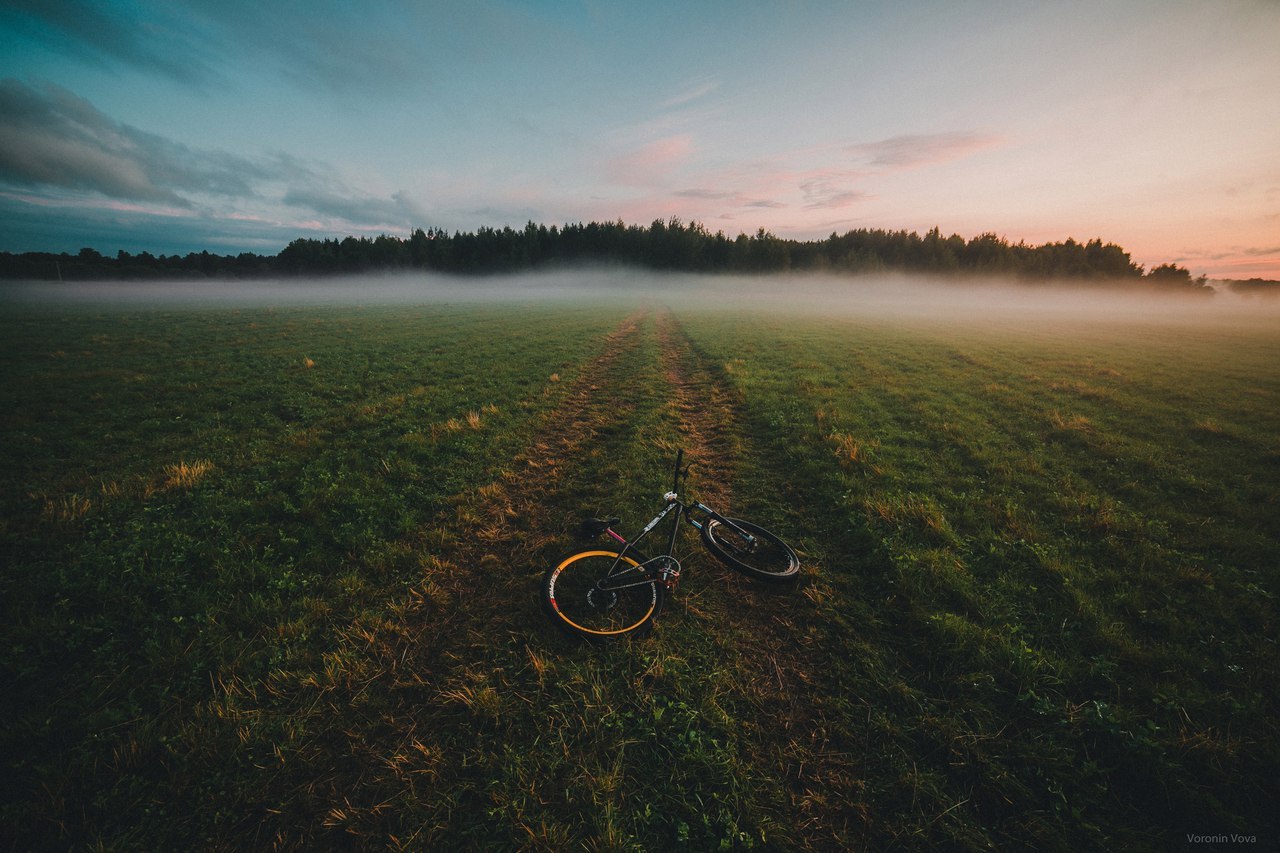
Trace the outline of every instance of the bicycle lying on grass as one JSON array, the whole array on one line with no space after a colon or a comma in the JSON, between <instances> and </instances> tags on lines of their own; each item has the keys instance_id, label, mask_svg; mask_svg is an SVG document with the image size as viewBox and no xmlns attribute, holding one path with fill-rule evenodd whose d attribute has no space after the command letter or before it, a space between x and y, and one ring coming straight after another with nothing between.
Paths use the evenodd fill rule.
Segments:
<instances>
[{"instance_id":1,"label":"bicycle lying on grass","mask_svg":"<svg viewBox=\"0 0 1280 853\"><path fill-rule=\"evenodd\" d=\"M665 596L674 589L682 570L673 552L682 519L700 531L703 544L712 555L730 567L758 579L773 582L789 581L799 574L799 561L794 551L778 537L756 524L724 516L698 501L680 500L681 480L687 480L689 468L680 469L684 452L677 452L673 489L664 495L665 507L630 541L611 529L620 519L589 519L583 523L583 531L590 539L606 533L622 547L616 550L586 550L568 557L547 571L542 582L542 598L553 621L571 633L593 639L618 637L648 627L661 610ZM674 518L666 553L647 558L635 545L671 514Z\"/></svg>"}]
</instances>

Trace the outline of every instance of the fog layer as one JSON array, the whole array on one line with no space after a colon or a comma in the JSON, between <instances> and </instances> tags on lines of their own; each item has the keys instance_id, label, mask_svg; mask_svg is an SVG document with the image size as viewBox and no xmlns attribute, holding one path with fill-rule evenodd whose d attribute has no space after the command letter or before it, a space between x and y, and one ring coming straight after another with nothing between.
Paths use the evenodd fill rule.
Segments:
<instances>
[{"instance_id":1,"label":"fog layer","mask_svg":"<svg viewBox=\"0 0 1280 853\"><path fill-rule=\"evenodd\" d=\"M357 276L316 279L113 282L0 282L0 304L126 311L327 306L401 306L443 304L614 303L652 303L693 310L755 310L786 314L935 322L963 322L1041 320L1112 322L1215 322L1280 324L1280 299L1242 296L1226 290L1207 295L1054 282L1027 284L969 278L955 279L893 275L842 276L800 275L753 276L669 274L611 269L548 272L486 277L458 277L432 274Z\"/></svg>"}]
</instances>

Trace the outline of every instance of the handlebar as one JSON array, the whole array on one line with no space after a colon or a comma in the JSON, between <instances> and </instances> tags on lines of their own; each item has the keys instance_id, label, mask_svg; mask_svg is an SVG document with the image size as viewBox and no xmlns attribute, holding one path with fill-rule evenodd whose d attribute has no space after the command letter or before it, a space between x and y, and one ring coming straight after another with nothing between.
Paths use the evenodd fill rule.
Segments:
<instances>
[{"instance_id":1,"label":"handlebar","mask_svg":"<svg viewBox=\"0 0 1280 853\"><path fill-rule=\"evenodd\" d=\"M679 492L680 469L683 458L683 450L681 447L677 452L674 473L673 485L672 492Z\"/></svg>"}]
</instances>

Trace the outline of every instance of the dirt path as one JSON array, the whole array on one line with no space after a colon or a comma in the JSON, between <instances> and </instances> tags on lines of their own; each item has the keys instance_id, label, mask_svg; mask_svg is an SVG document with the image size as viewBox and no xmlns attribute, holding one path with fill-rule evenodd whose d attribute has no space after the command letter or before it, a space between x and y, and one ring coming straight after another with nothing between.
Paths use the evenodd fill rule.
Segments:
<instances>
[{"instance_id":1,"label":"dirt path","mask_svg":"<svg viewBox=\"0 0 1280 853\"><path fill-rule=\"evenodd\" d=\"M595 437L633 426L636 403L627 399L628 375L620 364L656 339L660 352L658 366L670 392L667 404L678 440L695 466L690 482L697 497L725 512L732 512L734 474L749 442L736 392L694 345L672 313L642 311L625 319L603 339L600 353L584 366L528 444L492 482L459 494L437 518L439 545L424 549L423 580L382 617L349 627L326 675L296 689L289 724L318 730L315 741L292 746L287 758L295 768L275 786L306 779L306 792L291 791L303 815L327 814L322 826L282 825L268 818L261 830L280 839L315 841L334 832L365 839L386 838L401 803L431 804L423 838L465 819L451 799L437 800L431 790L477 791L476 771L456 749L468 727L508 725L539 706L539 694L528 690L533 669L540 684L548 650L530 640L529 621L540 620L532 571L560 536L552 510L568 465L581 465ZM810 602L794 587L777 594L699 554L698 571L677 591L659 626L693 634L693 642L710 644L709 653L722 659L725 699L741 721L739 749L754 767L779 769L790 801L777 804L807 845L820 847L839 836L851 820L857 780L838 744L832 743L817 692L824 681L815 670L813 639L799 631L794 614ZM566 772L584 773L566 756Z\"/></svg>"},{"instance_id":2,"label":"dirt path","mask_svg":"<svg viewBox=\"0 0 1280 853\"><path fill-rule=\"evenodd\" d=\"M736 400L731 390L716 378L696 352L673 314L665 310L656 317L656 332L661 349L662 369L671 388L671 405L687 458L694 466L691 477L700 497L726 515L731 509L733 470L742 447L731 428L737 417L735 412Z\"/></svg>"},{"instance_id":3,"label":"dirt path","mask_svg":"<svg viewBox=\"0 0 1280 853\"><path fill-rule=\"evenodd\" d=\"M528 569L532 556L556 537L545 522L546 495L557 493L561 467L601 430L617 426L632 409L620 396L618 362L645 343L649 311L630 314L603 338L600 353L585 365L563 393L550 378L548 392L564 395L544 417L531 442L490 482L456 495L419 536L423 578L381 616L359 620L341 631L336 649L325 656L324 676L307 675L299 683L283 675L267 688L280 704L253 713L274 716L302 735L276 747L280 769L263 780L262 801L292 801L299 815L327 815L320 824L291 822L272 809L262 816L256 837L284 846L313 844L323 837L381 837L394 810L389 803L414 794L422 785L457 772L454 758L440 753L432 728L459 706L497 701L493 688L480 685L505 634L513 634L537 614ZM511 607L512 602L528 603L524 610Z\"/></svg>"},{"instance_id":4,"label":"dirt path","mask_svg":"<svg viewBox=\"0 0 1280 853\"><path fill-rule=\"evenodd\" d=\"M729 641L739 679L738 691L752 706L747 749L758 766L779 767L789 786L789 813L795 816L795 828L806 846L822 849L857 831L863 817L857 808L859 775L855 760L836 735L824 709L832 691L839 691L821 672L826 650L815 647L814 638L802 628L815 601L800 587L766 588L727 569L721 569L709 579L720 591L699 597L698 615ZM672 403L686 451L696 463L694 485L697 495L724 513L731 514L734 470L749 449L750 436L740 436L735 426L744 420L737 394L698 351L674 315L664 311L656 319L657 334L662 346L662 365L672 389ZM810 564L801 570L812 575L816 567Z\"/></svg>"},{"instance_id":5,"label":"dirt path","mask_svg":"<svg viewBox=\"0 0 1280 853\"><path fill-rule=\"evenodd\" d=\"M609 389L618 383L615 368L621 357L642 344L647 312L638 312L626 318L604 338L602 352L584 366L556 408L544 416L543 423L525 450L519 453L494 481L458 495L453 501L453 510L438 519L438 524L459 534L447 558L432 557L421 594L403 617L410 649L402 651L401 660L413 660L415 672L432 671L424 658L434 646L452 644L441 635L459 630L480 632L479 645L492 645L492 632L512 618L504 595L476 596L477 589L495 590L528 583L528 567L536 562L535 555L558 537L555 525L546 524L548 497L558 490L562 467L601 431L621 423L634 406ZM486 605L486 599L500 602L496 607Z\"/></svg>"},{"instance_id":6,"label":"dirt path","mask_svg":"<svg viewBox=\"0 0 1280 853\"><path fill-rule=\"evenodd\" d=\"M557 490L562 465L581 456L581 451L600 431L616 425L634 406L625 399L607 390L616 383L615 366L623 355L641 344L648 312L639 312L628 317L604 338L604 351L584 367L559 405L544 418L544 423L527 448L518 455L496 481L459 497L461 519L477 532L473 541L460 543L451 560L462 570L454 579L465 579L467 563L493 566L496 561L512 569L530 563L530 558L557 535L544 524L547 495Z\"/></svg>"}]
</instances>

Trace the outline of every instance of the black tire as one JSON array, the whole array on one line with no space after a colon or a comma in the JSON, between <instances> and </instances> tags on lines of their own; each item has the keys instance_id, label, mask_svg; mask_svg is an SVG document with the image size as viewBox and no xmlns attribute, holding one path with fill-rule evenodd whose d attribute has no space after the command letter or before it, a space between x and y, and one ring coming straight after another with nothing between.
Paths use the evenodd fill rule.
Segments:
<instances>
[{"instance_id":1,"label":"black tire","mask_svg":"<svg viewBox=\"0 0 1280 853\"><path fill-rule=\"evenodd\" d=\"M731 527L715 519L709 519L702 528L702 541L710 553L725 564L754 578L770 582L785 582L795 579L798 575L800 566L798 557L792 549L778 537L758 525L738 519L726 519L752 537L749 541Z\"/></svg>"},{"instance_id":2,"label":"black tire","mask_svg":"<svg viewBox=\"0 0 1280 853\"><path fill-rule=\"evenodd\" d=\"M620 560L617 551L591 550L569 556L545 573L542 585L542 599L549 615L558 626L572 634L594 640L606 640L646 630L660 611L664 600L665 586L651 581L610 591L602 591L597 584L601 580L619 572L635 570L638 578L640 564L628 555Z\"/></svg>"}]
</instances>

